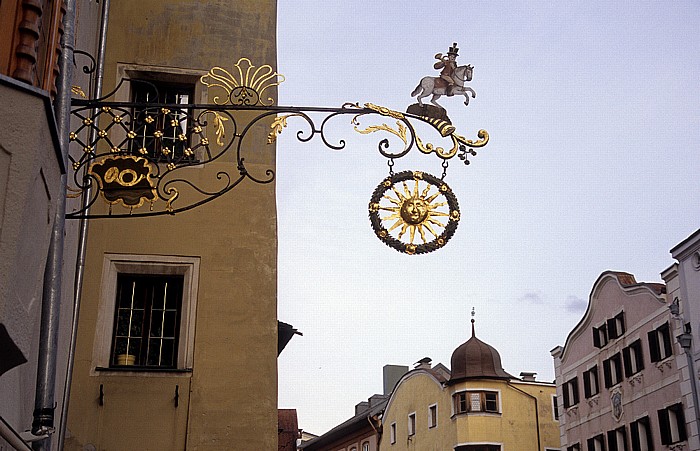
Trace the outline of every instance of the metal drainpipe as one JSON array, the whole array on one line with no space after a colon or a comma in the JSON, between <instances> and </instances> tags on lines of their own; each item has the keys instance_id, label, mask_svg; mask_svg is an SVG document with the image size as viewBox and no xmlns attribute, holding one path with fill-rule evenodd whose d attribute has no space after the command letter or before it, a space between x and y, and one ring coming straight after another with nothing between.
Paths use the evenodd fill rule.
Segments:
<instances>
[{"instance_id":1,"label":"metal drainpipe","mask_svg":"<svg viewBox=\"0 0 700 451\"><path fill-rule=\"evenodd\" d=\"M696 427L700 427L700 405L698 405L698 394L696 380L696 375L691 348L692 346L692 333L685 332L678 336L677 339L679 343L684 350L687 359L688 369L694 406L695 418Z\"/></svg>"},{"instance_id":2,"label":"metal drainpipe","mask_svg":"<svg viewBox=\"0 0 700 451\"><path fill-rule=\"evenodd\" d=\"M64 446L72 381L72 376L75 358L75 349L77 338L80 304L84 275L87 243L88 221L84 218L80 220L78 245L76 261L76 268L74 284L74 295L73 314L66 375L60 420L58 444L58 450L62 451ZM100 97L103 85L104 69L104 58L106 47L106 39L110 0L103 0L101 14L98 47L96 59L96 73L95 84L91 93L93 99ZM89 186L84 193L82 206L86 213L89 211L89 201L91 197L91 190ZM89 142L94 142L96 135L96 128L91 128Z\"/></svg>"},{"instance_id":3,"label":"metal drainpipe","mask_svg":"<svg viewBox=\"0 0 700 451\"><path fill-rule=\"evenodd\" d=\"M37 373L35 404L32 427L32 434L37 435L53 432L54 425L56 367L61 299L61 284L63 255L67 175L65 172L61 177L54 221L44 275ZM66 10L63 20L63 35L61 41L62 50L59 63L60 72L54 109L60 142L64 167L66 167L69 139L71 91L73 68L73 50L75 31L75 0L65 0ZM33 443L33 450L51 450L51 437Z\"/></svg>"}]
</instances>

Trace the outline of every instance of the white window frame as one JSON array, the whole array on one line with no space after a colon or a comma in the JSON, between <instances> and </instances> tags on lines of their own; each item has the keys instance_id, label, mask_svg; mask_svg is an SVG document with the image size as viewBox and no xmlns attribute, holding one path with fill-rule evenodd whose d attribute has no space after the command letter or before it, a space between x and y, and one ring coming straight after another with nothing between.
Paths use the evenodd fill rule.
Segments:
<instances>
[{"instance_id":1,"label":"white window frame","mask_svg":"<svg viewBox=\"0 0 700 451\"><path fill-rule=\"evenodd\" d=\"M189 370L193 365L196 308L198 291L200 258L194 257L128 254L105 254L104 258L92 361L92 375L97 368L109 368L116 303L117 278L120 273L160 275L183 275L183 290L176 369ZM139 369L132 374L139 374L159 371L155 369L143 370ZM118 375L125 375L124 371L118 371ZM103 374L110 371L99 371Z\"/></svg>"},{"instance_id":2,"label":"white window frame","mask_svg":"<svg viewBox=\"0 0 700 451\"><path fill-rule=\"evenodd\" d=\"M436 402L435 404L429 405L428 408L428 428L434 428L438 426L438 406ZM433 417L433 410L434 412L434 420Z\"/></svg>"},{"instance_id":3,"label":"white window frame","mask_svg":"<svg viewBox=\"0 0 700 451\"><path fill-rule=\"evenodd\" d=\"M408 424L408 436L414 436L416 433L416 413L415 411L413 412L408 414L407 421L408 421L407 426Z\"/></svg>"}]
</instances>

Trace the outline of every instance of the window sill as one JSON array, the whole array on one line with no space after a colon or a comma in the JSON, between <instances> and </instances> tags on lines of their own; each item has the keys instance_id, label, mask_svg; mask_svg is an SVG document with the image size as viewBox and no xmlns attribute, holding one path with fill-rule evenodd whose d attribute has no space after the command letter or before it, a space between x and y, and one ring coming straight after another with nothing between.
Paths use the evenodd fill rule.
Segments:
<instances>
[{"instance_id":1,"label":"window sill","mask_svg":"<svg viewBox=\"0 0 700 451\"><path fill-rule=\"evenodd\" d=\"M479 411L477 412L468 412L456 413L452 415L453 419L457 417L466 416L482 416L501 417L501 412L493 412Z\"/></svg>"},{"instance_id":2,"label":"window sill","mask_svg":"<svg viewBox=\"0 0 700 451\"><path fill-rule=\"evenodd\" d=\"M181 369L177 368L162 368L146 367L125 366L121 367L96 367L94 371L103 375L135 375L152 374L175 375L185 375L189 376L194 371L190 368Z\"/></svg>"}]
</instances>

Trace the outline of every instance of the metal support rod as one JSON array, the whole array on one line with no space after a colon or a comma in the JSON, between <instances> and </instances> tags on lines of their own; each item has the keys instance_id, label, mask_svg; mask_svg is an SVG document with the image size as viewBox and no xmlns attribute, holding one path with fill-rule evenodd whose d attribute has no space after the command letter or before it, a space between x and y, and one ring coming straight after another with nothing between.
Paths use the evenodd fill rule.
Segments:
<instances>
[{"instance_id":1,"label":"metal support rod","mask_svg":"<svg viewBox=\"0 0 700 451\"><path fill-rule=\"evenodd\" d=\"M74 286L73 313L66 374L59 427L58 450L63 451L67 425L68 413L75 356L75 350L77 339L80 306L84 275L87 243L88 221L84 218L80 220ZM104 74L104 59L106 48L106 39L110 4L110 0L103 0L99 33L98 49L96 57L96 67L95 82L91 93L91 98L98 98L102 90ZM89 200L91 196L90 186L82 196L84 208L89 212ZM91 129L90 142L96 138L96 129Z\"/></svg>"},{"instance_id":2,"label":"metal support rod","mask_svg":"<svg viewBox=\"0 0 700 451\"><path fill-rule=\"evenodd\" d=\"M44 275L40 331L34 416L32 427L32 434L37 435L53 432L54 424L56 368L61 300L61 284L63 256L67 173L61 176L60 186L57 195L55 216L52 230ZM54 107L64 166L67 166L70 124L71 92L73 69L73 57L75 30L75 0L65 0L66 9L63 19L63 35L61 41L62 50L59 63L60 72L56 98ZM50 437L33 443L33 450L51 450L51 441Z\"/></svg>"}]
</instances>

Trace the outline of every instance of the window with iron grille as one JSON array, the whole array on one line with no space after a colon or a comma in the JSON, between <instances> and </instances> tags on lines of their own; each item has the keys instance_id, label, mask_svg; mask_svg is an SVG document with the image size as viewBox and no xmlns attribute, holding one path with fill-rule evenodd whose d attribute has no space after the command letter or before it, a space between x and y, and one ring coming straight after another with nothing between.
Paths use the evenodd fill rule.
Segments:
<instances>
[{"instance_id":1,"label":"window with iron grille","mask_svg":"<svg viewBox=\"0 0 700 451\"><path fill-rule=\"evenodd\" d=\"M135 136L129 143L129 152L138 156L147 156L158 161L178 161L190 162L194 160L194 156L191 152L190 131L192 126L190 117L192 113L189 109L152 107L147 104L169 104L184 105L192 103L194 96L194 85L180 84L131 79L132 101L136 104L133 108L131 130Z\"/></svg>"},{"instance_id":2,"label":"window with iron grille","mask_svg":"<svg viewBox=\"0 0 700 451\"><path fill-rule=\"evenodd\" d=\"M110 367L120 367L129 366L153 368L177 368L177 360L183 286L183 275L166 276L135 274L119 274L117 278L117 294Z\"/></svg>"}]
</instances>

